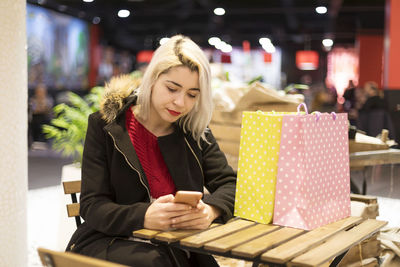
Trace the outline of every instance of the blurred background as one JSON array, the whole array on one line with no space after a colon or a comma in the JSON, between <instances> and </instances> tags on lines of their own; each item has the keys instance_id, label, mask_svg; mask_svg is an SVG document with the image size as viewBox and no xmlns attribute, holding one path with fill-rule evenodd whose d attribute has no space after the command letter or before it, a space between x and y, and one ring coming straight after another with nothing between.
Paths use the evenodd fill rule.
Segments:
<instances>
[{"instance_id":1,"label":"blurred background","mask_svg":"<svg viewBox=\"0 0 400 267\"><path fill-rule=\"evenodd\" d=\"M75 226L64 222L66 215L62 207L66 201L62 196L60 184L62 180L80 179L80 158L86 127L85 121L89 113L97 110L104 84L114 76L127 73L138 83L155 49L169 37L179 33L188 36L201 46L211 63L213 78L212 82L215 112L210 126L233 167L237 166L241 122L224 120L224 114L240 114L243 110L284 111L295 111L299 103L305 102L309 111L333 112L347 112L350 121L349 136L352 141L350 152L397 149L400 141L400 78L397 74L400 60L400 33L397 29L400 25L400 2L394 0L181 0L26 0L26 21L28 68L28 173L29 195L28 216L32 222L29 227L30 266L39 265L35 250L40 245L61 250ZM400 175L400 165L394 161L387 165L374 164L352 170L353 193L365 193L381 197L381 211L395 206L400 195L400 187L396 182ZM55 213L53 220L37 221L36 208L44 205ZM38 233L35 229L45 222L48 237ZM399 217L390 217L391 224L399 224ZM368 183L367 191L361 190Z\"/></svg>"}]
</instances>

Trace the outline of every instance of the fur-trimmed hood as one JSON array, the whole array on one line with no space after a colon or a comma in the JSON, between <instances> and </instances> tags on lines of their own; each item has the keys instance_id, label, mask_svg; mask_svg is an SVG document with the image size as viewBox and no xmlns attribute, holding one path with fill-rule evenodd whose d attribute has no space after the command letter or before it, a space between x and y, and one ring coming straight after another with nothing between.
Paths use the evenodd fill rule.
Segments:
<instances>
[{"instance_id":1,"label":"fur-trimmed hood","mask_svg":"<svg viewBox=\"0 0 400 267\"><path fill-rule=\"evenodd\" d=\"M138 88L141 82L141 79L132 77L132 75L127 74L114 77L105 85L105 89L103 97L100 103L100 112L102 117L108 124L115 119L118 113L124 105L124 101L128 96L132 94L134 90Z\"/></svg>"}]
</instances>

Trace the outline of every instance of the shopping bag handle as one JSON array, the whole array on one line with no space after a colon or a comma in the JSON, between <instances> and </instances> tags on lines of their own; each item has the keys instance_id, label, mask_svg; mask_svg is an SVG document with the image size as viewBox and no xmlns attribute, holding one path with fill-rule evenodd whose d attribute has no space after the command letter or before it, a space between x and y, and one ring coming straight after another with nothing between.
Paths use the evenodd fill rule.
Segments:
<instances>
[{"instance_id":1,"label":"shopping bag handle","mask_svg":"<svg viewBox=\"0 0 400 267\"><path fill-rule=\"evenodd\" d=\"M306 114L308 114L308 110L306 105L304 104L306 103L300 103L297 108L298 115L300 115L301 106L302 107L303 107Z\"/></svg>"},{"instance_id":2,"label":"shopping bag handle","mask_svg":"<svg viewBox=\"0 0 400 267\"><path fill-rule=\"evenodd\" d=\"M306 115L310 113L308 113L307 105L306 107L305 103L300 103L297 108L297 112L299 116L300 114L301 107L303 107L306 114ZM314 111L313 113L312 111L312 114L316 114L316 122L318 122L320 118L321 114L322 113L318 111ZM337 116L335 112L331 112L332 118L334 120L336 120Z\"/></svg>"},{"instance_id":3,"label":"shopping bag handle","mask_svg":"<svg viewBox=\"0 0 400 267\"><path fill-rule=\"evenodd\" d=\"M316 122L318 122L320 118L321 114L322 113L318 111L315 111L311 113L316 115ZM337 116L335 112L331 112L332 117L333 121L334 119L335 121Z\"/></svg>"}]
</instances>

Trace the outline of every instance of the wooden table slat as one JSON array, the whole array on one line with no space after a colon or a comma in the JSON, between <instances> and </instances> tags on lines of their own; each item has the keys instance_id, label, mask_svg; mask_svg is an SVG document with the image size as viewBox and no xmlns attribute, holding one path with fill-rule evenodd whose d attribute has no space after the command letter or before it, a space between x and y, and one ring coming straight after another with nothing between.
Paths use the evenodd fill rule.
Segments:
<instances>
[{"instance_id":1,"label":"wooden table slat","mask_svg":"<svg viewBox=\"0 0 400 267\"><path fill-rule=\"evenodd\" d=\"M161 232L162 231L157 230L143 229L139 229L141 230L133 231L133 236L135 237L147 239L151 239L155 237L155 236Z\"/></svg>"},{"instance_id":2,"label":"wooden table slat","mask_svg":"<svg viewBox=\"0 0 400 267\"><path fill-rule=\"evenodd\" d=\"M191 229L189 230L178 230L163 232L155 236L155 239L167 242L175 242L185 237L201 232L201 230L197 230Z\"/></svg>"},{"instance_id":3,"label":"wooden table slat","mask_svg":"<svg viewBox=\"0 0 400 267\"><path fill-rule=\"evenodd\" d=\"M270 250L266 252L261 256L263 260L276 263L284 263L290 260L305 251L320 244L333 235L343 230L347 229L356 224L360 223L363 219L360 217L348 217L341 220L312 230L277 247Z\"/></svg>"},{"instance_id":4,"label":"wooden table slat","mask_svg":"<svg viewBox=\"0 0 400 267\"><path fill-rule=\"evenodd\" d=\"M165 231L165 232L160 233L155 236L155 239L168 242L175 242L181 239L203 231L205 230L190 229L186 230L182 229L183 230L178 229L178 230ZM221 224L212 224L207 230L220 225Z\"/></svg>"},{"instance_id":5,"label":"wooden table slat","mask_svg":"<svg viewBox=\"0 0 400 267\"><path fill-rule=\"evenodd\" d=\"M204 247L205 249L214 251L219 252L226 252L232 248L241 244L246 241L250 240L261 235L268 233L275 230L279 228L279 226L271 225L259 224L250 227L243 230L221 238L210 242L205 244Z\"/></svg>"},{"instance_id":6,"label":"wooden table slat","mask_svg":"<svg viewBox=\"0 0 400 267\"><path fill-rule=\"evenodd\" d=\"M206 243L223 236L230 234L239 230L255 224L254 222L238 219L240 220L235 220L224 225L218 226L213 228L191 236L185 238L180 241L181 245L198 248L202 246Z\"/></svg>"},{"instance_id":7,"label":"wooden table slat","mask_svg":"<svg viewBox=\"0 0 400 267\"><path fill-rule=\"evenodd\" d=\"M383 221L371 220L367 220L347 231L341 232L329 239L324 243L316 247L293 259L289 265L290 266L318 266L329 261L332 258L341 254L353 246L374 233L387 224L387 222Z\"/></svg>"},{"instance_id":8,"label":"wooden table slat","mask_svg":"<svg viewBox=\"0 0 400 267\"><path fill-rule=\"evenodd\" d=\"M270 248L278 245L305 232L304 230L300 229L291 228L287 227L288 228L282 228L278 230L271 233L266 234L244 244L232 249L232 254L244 257L251 259L257 256L263 252Z\"/></svg>"}]
</instances>

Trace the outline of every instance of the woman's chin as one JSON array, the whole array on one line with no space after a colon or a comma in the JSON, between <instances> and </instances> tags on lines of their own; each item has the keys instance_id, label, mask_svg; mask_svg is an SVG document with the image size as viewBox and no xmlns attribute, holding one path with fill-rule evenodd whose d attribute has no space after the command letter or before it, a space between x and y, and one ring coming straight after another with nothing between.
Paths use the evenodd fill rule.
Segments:
<instances>
[{"instance_id":1,"label":"woman's chin","mask_svg":"<svg viewBox=\"0 0 400 267\"><path fill-rule=\"evenodd\" d=\"M171 123L171 124L176 122L181 117L179 116L174 116L170 114L167 114L167 116L164 116L163 119L165 122Z\"/></svg>"}]
</instances>

